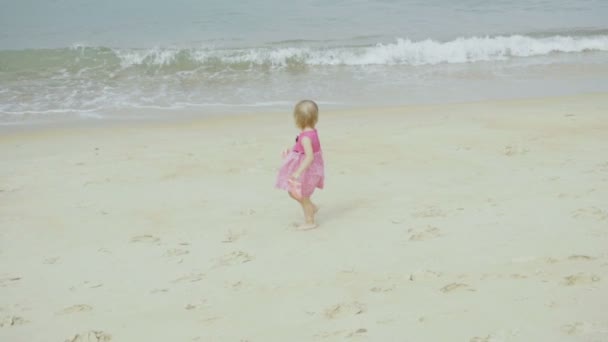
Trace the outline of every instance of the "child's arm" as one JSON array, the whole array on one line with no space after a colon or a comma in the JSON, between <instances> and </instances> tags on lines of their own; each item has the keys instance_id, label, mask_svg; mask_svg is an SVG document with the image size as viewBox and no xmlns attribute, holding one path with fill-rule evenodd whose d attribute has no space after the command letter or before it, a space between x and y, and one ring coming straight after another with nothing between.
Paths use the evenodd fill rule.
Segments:
<instances>
[{"instance_id":1,"label":"child's arm","mask_svg":"<svg viewBox=\"0 0 608 342\"><path fill-rule=\"evenodd\" d=\"M307 137L302 137L301 143L304 149L305 157L296 171L292 174L292 178L299 179L300 175L311 165L314 160L314 156L311 139Z\"/></svg>"}]
</instances>

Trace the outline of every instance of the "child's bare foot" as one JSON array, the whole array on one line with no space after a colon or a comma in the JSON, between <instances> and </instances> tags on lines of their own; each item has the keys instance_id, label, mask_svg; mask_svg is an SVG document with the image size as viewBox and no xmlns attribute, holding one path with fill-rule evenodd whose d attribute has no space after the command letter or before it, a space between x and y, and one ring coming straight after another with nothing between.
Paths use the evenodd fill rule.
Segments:
<instances>
[{"instance_id":1,"label":"child's bare foot","mask_svg":"<svg viewBox=\"0 0 608 342\"><path fill-rule=\"evenodd\" d=\"M304 223L297 226L296 229L302 231L311 230L316 228L319 226L315 223Z\"/></svg>"}]
</instances>

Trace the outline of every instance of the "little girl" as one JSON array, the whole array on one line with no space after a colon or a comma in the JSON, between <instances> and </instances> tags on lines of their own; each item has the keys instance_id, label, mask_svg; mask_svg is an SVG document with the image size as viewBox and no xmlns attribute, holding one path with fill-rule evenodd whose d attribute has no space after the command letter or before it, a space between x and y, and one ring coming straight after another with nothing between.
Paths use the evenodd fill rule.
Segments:
<instances>
[{"instance_id":1,"label":"little girl","mask_svg":"<svg viewBox=\"0 0 608 342\"><path fill-rule=\"evenodd\" d=\"M296 142L292 149L284 151L284 159L277 178L276 187L288 191L289 195L295 200L300 203L304 211L305 223L297 227L300 229L311 229L316 228L315 217L318 207L312 202L310 198L316 188L322 189L324 185L324 163L319 138L315 127L318 120L318 107L316 103L310 100L303 100L296 104L294 111L294 118L296 125L302 132L297 136Z\"/></svg>"}]
</instances>

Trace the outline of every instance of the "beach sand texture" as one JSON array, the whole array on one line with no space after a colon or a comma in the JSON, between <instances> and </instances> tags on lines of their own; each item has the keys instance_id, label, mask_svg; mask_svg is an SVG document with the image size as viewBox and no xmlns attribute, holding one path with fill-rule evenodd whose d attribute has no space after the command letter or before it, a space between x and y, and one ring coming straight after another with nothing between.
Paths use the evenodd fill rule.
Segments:
<instances>
[{"instance_id":1,"label":"beach sand texture","mask_svg":"<svg viewBox=\"0 0 608 342\"><path fill-rule=\"evenodd\" d=\"M326 189L314 194L320 207L317 230L298 232L291 225L303 218L298 205L273 187L281 151L296 135L289 113L211 118L185 122L110 124L99 127L71 126L32 130L5 129L0 135L0 342L61 341L472 341L608 341L608 94L590 94L565 97L335 111L321 113L318 127L326 161Z\"/></svg>"}]
</instances>

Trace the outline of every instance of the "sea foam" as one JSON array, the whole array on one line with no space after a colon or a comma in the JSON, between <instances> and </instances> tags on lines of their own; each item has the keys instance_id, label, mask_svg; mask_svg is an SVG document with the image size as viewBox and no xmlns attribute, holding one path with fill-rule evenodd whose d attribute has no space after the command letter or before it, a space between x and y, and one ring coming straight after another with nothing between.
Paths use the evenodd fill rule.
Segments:
<instances>
[{"instance_id":1,"label":"sea foam","mask_svg":"<svg viewBox=\"0 0 608 342\"><path fill-rule=\"evenodd\" d=\"M390 43L381 43L371 46L334 46L325 48L297 47L260 47L245 49L163 49L159 48L138 50L134 49L117 49L113 50L120 60L123 67L138 65L165 66L186 61L192 64L221 66L262 65L278 68L293 65L327 66L402 65L423 65L445 63L466 63L482 61L497 61L517 57L526 57L547 55L553 53L571 53L593 51L608 51L608 35L575 37L565 36L535 37L519 35L483 37L467 37L444 42L429 39L418 41L399 38Z\"/></svg>"}]
</instances>

